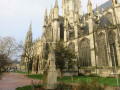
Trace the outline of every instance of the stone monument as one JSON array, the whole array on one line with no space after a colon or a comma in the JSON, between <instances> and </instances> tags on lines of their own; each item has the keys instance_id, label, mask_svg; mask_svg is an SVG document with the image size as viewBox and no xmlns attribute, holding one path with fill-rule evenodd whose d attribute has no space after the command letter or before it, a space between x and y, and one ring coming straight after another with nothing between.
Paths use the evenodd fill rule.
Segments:
<instances>
[{"instance_id":1,"label":"stone monument","mask_svg":"<svg viewBox=\"0 0 120 90\"><path fill-rule=\"evenodd\" d=\"M57 85L56 86L57 82L57 72L55 62L55 54L53 50L52 50L48 57L47 65L46 69L43 74L43 85L44 89L55 89Z\"/></svg>"}]
</instances>

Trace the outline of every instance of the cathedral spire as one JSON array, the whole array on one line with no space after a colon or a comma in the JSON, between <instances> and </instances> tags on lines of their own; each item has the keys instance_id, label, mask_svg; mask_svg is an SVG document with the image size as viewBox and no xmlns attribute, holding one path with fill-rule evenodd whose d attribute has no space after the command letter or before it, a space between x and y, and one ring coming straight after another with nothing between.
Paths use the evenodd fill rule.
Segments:
<instances>
[{"instance_id":1,"label":"cathedral spire","mask_svg":"<svg viewBox=\"0 0 120 90\"><path fill-rule=\"evenodd\" d=\"M25 42L30 42L28 43L32 44L32 21L29 26L29 30L28 30Z\"/></svg>"}]
</instances>

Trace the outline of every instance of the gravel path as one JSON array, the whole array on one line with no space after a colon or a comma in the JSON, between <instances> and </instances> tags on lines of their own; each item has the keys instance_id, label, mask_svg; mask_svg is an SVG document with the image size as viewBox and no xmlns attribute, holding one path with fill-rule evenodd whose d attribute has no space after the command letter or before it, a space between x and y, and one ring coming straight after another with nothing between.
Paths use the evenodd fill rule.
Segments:
<instances>
[{"instance_id":1,"label":"gravel path","mask_svg":"<svg viewBox=\"0 0 120 90\"><path fill-rule=\"evenodd\" d=\"M31 81L33 80L33 82L38 83L40 82L40 80L30 79L25 76L25 74L13 73L5 73L2 75L2 79L0 81L0 90L14 90L18 87L29 85L31 85Z\"/></svg>"}]
</instances>

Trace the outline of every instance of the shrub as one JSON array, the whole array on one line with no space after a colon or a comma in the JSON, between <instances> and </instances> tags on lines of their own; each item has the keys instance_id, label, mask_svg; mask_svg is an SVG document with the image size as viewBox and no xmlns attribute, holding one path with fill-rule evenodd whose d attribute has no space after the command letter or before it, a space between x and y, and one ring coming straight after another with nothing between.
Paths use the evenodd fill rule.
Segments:
<instances>
[{"instance_id":1,"label":"shrub","mask_svg":"<svg viewBox=\"0 0 120 90\"><path fill-rule=\"evenodd\" d=\"M95 79L93 80L89 83L83 82L84 81L80 82L81 83L77 86L76 90L104 90L105 86L102 86L97 83L98 81Z\"/></svg>"},{"instance_id":2,"label":"shrub","mask_svg":"<svg viewBox=\"0 0 120 90\"><path fill-rule=\"evenodd\" d=\"M61 84L60 82L57 86L57 89L55 90L73 90L72 85L65 84L63 81Z\"/></svg>"},{"instance_id":3,"label":"shrub","mask_svg":"<svg viewBox=\"0 0 120 90\"><path fill-rule=\"evenodd\" d=\"M31 85L29 85L27 86L19 87L15 90L32 90L32 89ZM43 86L41 85L37 84L39 85L34 85L34 89L41 88Z\"/></svg>"}]
</instances>

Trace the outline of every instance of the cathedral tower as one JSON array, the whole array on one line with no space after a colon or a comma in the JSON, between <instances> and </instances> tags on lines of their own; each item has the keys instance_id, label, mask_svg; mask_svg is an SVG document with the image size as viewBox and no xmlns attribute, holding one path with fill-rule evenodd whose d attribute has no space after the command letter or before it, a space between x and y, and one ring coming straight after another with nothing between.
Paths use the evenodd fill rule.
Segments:
<instances>
[{"instance_id":1,"label":"cathedral tower","mask_svg":"<svg viewBox=\"0 0 120 90\"><path fill-rule=\"evenodd\" d=\"M27 70L28 66L28 56L26 56L30 54L28 54L30 49L30 48L32 45L32 30L31 26L32 28L31 22L29 28L29 29L27 33L24 45L24 49L22 55L21 66L24 65L23 67L25 67L20 69L23 70Z\"/></svg>"}]
</instances>

